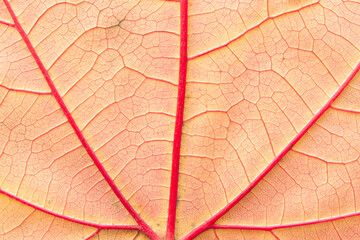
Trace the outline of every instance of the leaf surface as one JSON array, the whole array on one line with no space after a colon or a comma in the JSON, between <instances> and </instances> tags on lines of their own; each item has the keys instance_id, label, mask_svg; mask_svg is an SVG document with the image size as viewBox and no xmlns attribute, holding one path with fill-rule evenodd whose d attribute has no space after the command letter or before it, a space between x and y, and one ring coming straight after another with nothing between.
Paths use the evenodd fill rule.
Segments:
<instances>
[{"instance_id":1,"label":"leaf surface","mask_svg":"<svg viewBox=\"0 0 360 240\"><path fill-rule=\"evenodd\" d=\"M10 239L243 239L354 239L360 232L358 225L360 197L359 161L360 65L360 1L331 0L317 1L274 0L202 1L125 0L107 1L38 1L2 0L0 4L0 168L1 239Z\"/></svg>"}]
</instances>

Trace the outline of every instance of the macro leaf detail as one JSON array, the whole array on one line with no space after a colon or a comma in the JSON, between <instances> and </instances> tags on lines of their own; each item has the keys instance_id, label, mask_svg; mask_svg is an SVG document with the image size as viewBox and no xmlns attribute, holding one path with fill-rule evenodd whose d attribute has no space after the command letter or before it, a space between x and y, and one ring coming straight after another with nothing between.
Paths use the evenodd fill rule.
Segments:
<instances>
[{"instance_id":1,"label":"macro leaf detail","mask_svg":"<svg viewBox=\"0 0 360 240\"><path fill-rule=\"evenodd\" d=\"M355 239L359 234L360 174L360 114L360 2L343 0L298 1L294 0L140 0L40 1L0 0L0 239L185 239Z\"/></svg>"}]
</instances>

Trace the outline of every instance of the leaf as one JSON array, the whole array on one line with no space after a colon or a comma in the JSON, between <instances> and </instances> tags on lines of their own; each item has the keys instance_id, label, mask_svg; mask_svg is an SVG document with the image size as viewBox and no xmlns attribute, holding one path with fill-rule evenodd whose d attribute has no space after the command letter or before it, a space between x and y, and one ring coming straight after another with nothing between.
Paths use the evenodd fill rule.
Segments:
<instances>
[{"instance_id":1,"label":"leaf","mask_svg":"<svg viewBox=\"0 0 360 240\"><path fill-rule=\"evenodd\" d=\"M359 235L360 167L359 161L360 65L360 2L335 0L307 1L286 0L220 1L188 0L40 1L2 0L0 7L0 239L285 239L355 239Z\"/></svg>"}]
</instances>

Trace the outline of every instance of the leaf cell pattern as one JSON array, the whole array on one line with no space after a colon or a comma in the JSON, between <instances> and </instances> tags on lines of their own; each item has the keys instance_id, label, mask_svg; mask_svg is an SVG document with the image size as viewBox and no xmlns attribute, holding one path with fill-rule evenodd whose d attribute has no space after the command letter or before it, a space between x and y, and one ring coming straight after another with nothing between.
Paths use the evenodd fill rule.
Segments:
<instances>
[{"instance_id":1,"label":"leaf cell pattern","mask_svg":"<svg viewBox=\"0 0 360 240\"><path fill-rule=\"evenodd\" d=\"M356 0L220 0L216 1L194 0L46 0L0 0L0 239L89 239L94 240L139 239L356 239L360 237L360 130L360 2Z\"/></svg>"}]
</instances>

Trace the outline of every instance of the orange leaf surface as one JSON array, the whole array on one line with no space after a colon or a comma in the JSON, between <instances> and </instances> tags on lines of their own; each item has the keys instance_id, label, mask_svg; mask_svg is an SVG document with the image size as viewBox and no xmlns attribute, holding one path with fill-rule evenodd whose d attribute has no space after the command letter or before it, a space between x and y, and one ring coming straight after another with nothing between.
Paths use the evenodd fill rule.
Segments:
<instances>
[{"instance_id":1,"label":"orange leaf surface","mask_svg":"<svg viewBox=\"0 0 360 240\"><path fill-rule=\"evenodd\" d=\"M334 0L220 0L216 1L196 0L46 0L0 0L0 239L85 239L100 240L133 239L356 239L360 237L360 73L360 1Z\"/></svg>"}]
</instances>

